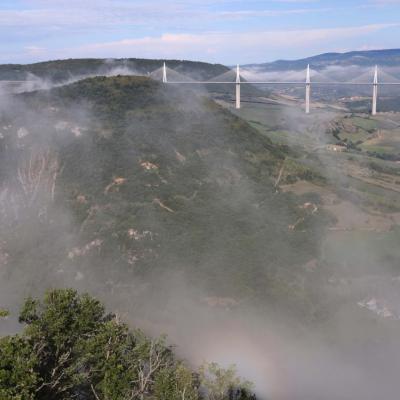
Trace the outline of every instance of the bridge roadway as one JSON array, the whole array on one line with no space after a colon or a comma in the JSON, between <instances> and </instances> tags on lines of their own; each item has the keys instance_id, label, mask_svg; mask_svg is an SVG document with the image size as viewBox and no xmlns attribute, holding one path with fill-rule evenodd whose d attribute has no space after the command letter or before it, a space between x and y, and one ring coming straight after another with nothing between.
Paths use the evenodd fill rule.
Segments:
<instances>
[{"instance_id":1,"label":"bridge roadway","mask_svg":"<svg viewBox=\"0 0 400 400\"><path fill-rule=\"evenodd\" d=\"M257 85L255 84L270 85L297 85L301 86L312 85L334 85L347 86L345 85L353 86L371 86L375 85L382 86L393 85L400 86L400 82L379 82L375 84L371 82L320 82L312 81L311 83L303 82L293 82L289 81L285 82L275 81L240 81L241 85L246 84L250 84ZM167 81L166 84L229 84L236 85L240 83L230 81Z\"/></svg>"},{"instance_id":2,"label":"bridge roadway","mask_svg":"<svg viewBox=\"0 0 400 400\"><path fill-rule=\"evenodd\" d=\"M311 81L311 74L310 65L307 66L306 73L306 77L305 81L242 81L240 73L240 68L237 64L236 73L236 81L230 81L168 81L166 63L164 62L162 69L162 82L166 84L193 85L213 85L217 84L230 85L235 85L236 89L236 109L241 109L241 85L268 85L272 86L276 85L287 86L299 86L305 88L305 110L306 114L310 113L311 86L372 86L373 90L372 103L372 107L371 111L372 115L377 115L378 88L381 86L400 86L400 82L382 82L378 81L378 66L375 67L374 74L374 78L372 82L355 82L317 81Z\"/></svg>"}]
</instances>

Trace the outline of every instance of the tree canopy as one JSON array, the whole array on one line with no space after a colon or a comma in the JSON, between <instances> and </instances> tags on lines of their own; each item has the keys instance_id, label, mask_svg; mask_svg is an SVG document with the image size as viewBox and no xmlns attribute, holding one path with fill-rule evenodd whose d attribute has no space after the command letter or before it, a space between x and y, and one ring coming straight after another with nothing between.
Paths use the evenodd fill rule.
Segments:
<instances>
[{"instance_id":1,"label":"tree canopy","mask_svg":"<svg viewBox=\"0 0 400 400\"><path fill-rule=\"evenodd\" d=\"M197 371L190 369L185 362L176 358L170 346L166 344L165 337L149 338L139 330L131 330L115 315L106 313L104 306L97 300L86 294L81 295L71 289L49 291L42 301L31 298L26 300L20 313L19 321L25 325L23 333L12 336L7 336L0 339L0 399L5 400L68 400L72 399L89 400L241 400L255 399L250 390L252 386L238 377L233 366L227 369L221 369L216 363L205 364Z\"/></svg>"}]
</instances>

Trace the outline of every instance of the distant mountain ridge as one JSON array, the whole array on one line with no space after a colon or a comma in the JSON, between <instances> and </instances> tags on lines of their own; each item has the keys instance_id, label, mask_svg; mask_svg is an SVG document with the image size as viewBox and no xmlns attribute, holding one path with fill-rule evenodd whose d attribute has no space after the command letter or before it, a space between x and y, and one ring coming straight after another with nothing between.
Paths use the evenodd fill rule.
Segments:
<instances>
[{"instance_id":1,"label":"distant mountain ridge","mask_svg":"<svg viewBox=\"0 0 400 400\"><path fill-rule=\"evenodd\" d=\"M146 75L162 67L164 60L131 58L117 59L99 59L90 58L86 59L77 59L55 60L30 64L0 64L0 80L24 80L32 74L39 78L43 78L58 82L67 80L73 76L108 75L111 71L120 70L122 75L124 70L134 70L136 73ZM243 67L254 67L264 71L277 71L304 70L309 63L314 70L321 70L331 66L352 66L367 67L377 65L388 67L400 67L400 49L388 49L384 50L353 51L344 53L331 52L296 60L280 60L264 63L254 63L243 65ZM184 75L196 80L207 80L228 72L230 68L224 65L184 60L166 60L167 66Z\"/></svg>"},{"instance_id":2,"label":"distant mountain ridge","mask_svg":"<svg viewBox=\"0 0 400 400\"><path fill-rule=\"evenodd\" d=\"M25 80L31 75L44 79L48 79L54 82L62 82L77 76L85 77L99 75L106 75L120 73L121 75L131 73L142 75L147 75L162 67L165 60L131 58L117 59L99 59L89 58L87 59L77 59L55 60L30 64L4 64L0 65L0 80ZM202 62L179 60L166 60L167 67L173 69L177 72L193 79L202 80L211 79L230 70L229 68L221 64L213 64Z\"/></svg>"},{"instance_id":3,"label":"distant mountain ridge","mask_svg":"<svg viewBox=\"0 0 400 400\"><path fill-rule=\"evenodd\" d=\"M253 64L246 65L246 67L257 67L263 70L268 71L302 70L307 67L308 64L312 65L312 68L318 70L326 68L330 66L357 66L366 67L376 65L395 67L396 66L400 66L400 49L389 49L385 50L354 51L345 53L326 53L298 60L279 60L267 63Z\"/></svg>"}]
</instances>

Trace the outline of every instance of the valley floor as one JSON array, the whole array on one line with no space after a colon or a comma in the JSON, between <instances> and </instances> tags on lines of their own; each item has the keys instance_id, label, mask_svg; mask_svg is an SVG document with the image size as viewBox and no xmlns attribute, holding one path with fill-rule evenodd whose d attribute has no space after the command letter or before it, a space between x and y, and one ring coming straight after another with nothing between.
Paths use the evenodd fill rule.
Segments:
<instances>
[{"instance_id":1,"label":"valley floor","mask_svg":"<svg viewBox=\"0 0 400 400\"><path fill-rule=\"evenodd\" d=\"M387 152L400 154L400 113L381 114L374 118L366 114L356 115L326 107L317 107L309 117L305 115L300 104L283 98L279 103L246 101L241 109L232 111L249 122L262 134L269 137L276 143L287 145L296 151L295 162L312 168L324 177L325 181L302 180L278 185L280 190L301 195L315 195L319 200L318 206L333 215L335 222L328 227L320 258L309 264L308 268L326 267L329 276L328 281L336 286L337 293L346 293L352 303L383 318L400 319L400 299L394 293L400 293L400 272L398 268L400 235L400 162L382 159L367 151L373 143L377 146L390 138L391 147ZM336 143L346 137L358 141L359 149L352 149ZM368 289L360 291L361 283L370 280ZM233 108L227 101L219 101L226 107ZM390 287L385 294L382 286ZM382 144L381 154L387 154Z\"/></svg>"}]
</instances>

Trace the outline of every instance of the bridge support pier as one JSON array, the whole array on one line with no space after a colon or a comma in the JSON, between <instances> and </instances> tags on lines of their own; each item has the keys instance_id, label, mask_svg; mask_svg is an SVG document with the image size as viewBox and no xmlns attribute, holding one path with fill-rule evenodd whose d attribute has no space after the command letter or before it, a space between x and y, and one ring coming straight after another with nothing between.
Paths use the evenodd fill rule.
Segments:
<instances>
[{"instance_id":1,"label":"bridge support pier","mask_svg":"<svg viewBox=\"0 0 400 400\"><path fill-rule=\"evenodd\" d=\"M311 86L310 67L308 64L307 68L306 81L306 85L305 104L305 110L306 114L309 114L310 112L310 104Z\"/></svg>"},{"instance_id":2,"label":"bridge support pier","mask_svg":"<svg viewBox=\"0 0 400 400\"><path fill-rule=\"evenodd\" d=\"M372 114L374 117L377 113L377 108L378 90L378 68L376 65L374 75L373 90L372 109Z\"/></svg>"},{"instance_id":3,"label":"bridge support pier","mask_svg":"<svg viewBox=\"0 0 400 400\"><path fill-rule=\"evenodd\" d=\"M241 94L240 75L240 70L239 65L237 65L236 78L236 95L235 100L236 98L236 109L240 109L241 107Z\"/></svg>"},{"instance_id":4,"label":"bridge support pier","mask_svg":"<svg viewBox=\"0 0 400 400\"><path fill-rule=\"evenodd\" d=\"M167 83L168 82L167 79L167 75L166 64L164 61L163 68L163 72L162 81L163 83Z\"/></svg>"}]
</instances>

